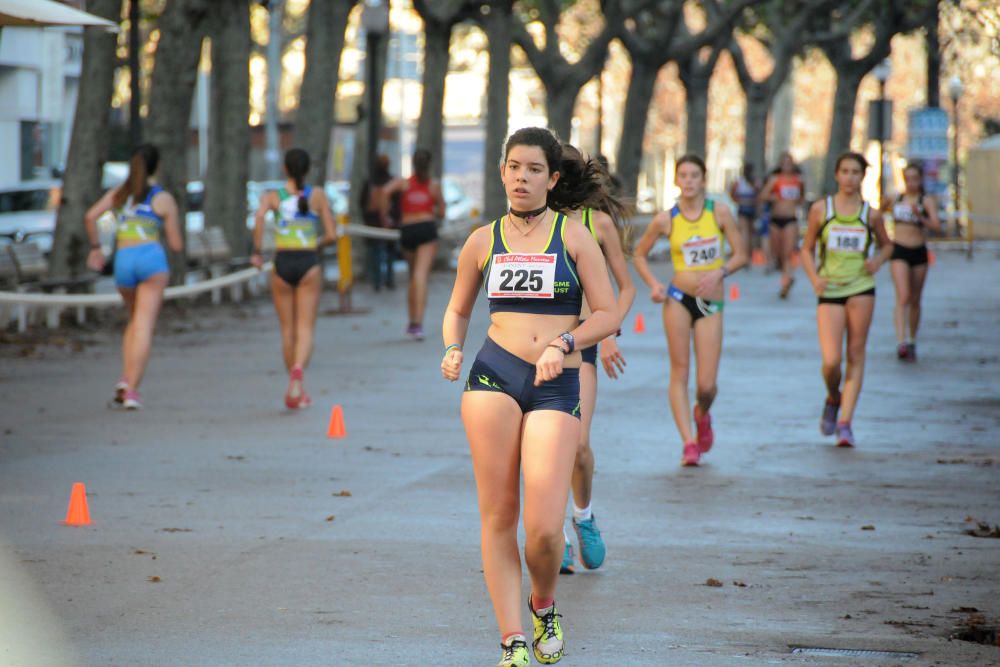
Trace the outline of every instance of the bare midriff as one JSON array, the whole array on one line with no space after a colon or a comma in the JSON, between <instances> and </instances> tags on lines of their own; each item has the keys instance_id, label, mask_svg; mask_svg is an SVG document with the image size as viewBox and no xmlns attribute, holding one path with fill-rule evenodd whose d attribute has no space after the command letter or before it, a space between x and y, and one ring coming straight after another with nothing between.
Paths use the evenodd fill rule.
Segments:
<instances>
[{"instance_id":1,"label":"bare midriff","mask_svg":"<svg viewBox=\"0 0 1000 667\"><path fill-rule=\"evenodd\" d=\"M502 348L531 364L536 363L548 345L562 333L575 329L579 323L579 318L574 315L546 315L527 313L500 312L491 314L491 324L487 335ZM581 361L580 353L576 351L564 357L564 368L579 368Z\"/></svg>"}]
</instances>

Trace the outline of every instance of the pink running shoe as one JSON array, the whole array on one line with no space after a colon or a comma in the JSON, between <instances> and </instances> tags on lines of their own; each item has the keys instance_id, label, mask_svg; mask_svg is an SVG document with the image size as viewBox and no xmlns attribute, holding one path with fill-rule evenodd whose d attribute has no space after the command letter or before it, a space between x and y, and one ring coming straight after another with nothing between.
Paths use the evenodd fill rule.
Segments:
<instances>
[{"instance_id":1,"label":"pink running shoe","mask_svg":"<svg viewBox=\"0 0 1000 667\"><path fill-rule=\"evenodd\" d=\"M304 393L302 386L303 374L303 370L299 367L293 367L289 372L289 387L284 399L287 409L299 409ZM298 383L297 392L293 393L293 388L296 382Z\"/></svg>"},{"instance_id":2,"label":"pink running shoe","mask_svg":"<svg viewBox=\"0 0 1000 667\"><path fill-rule=\"evenodd\" d=\"M127 410L139 410L143 408L143 404L142 399L138 391L129 389L125 392L122 403L122 407Z\"/></svg>"},{"instance_id":3,"label":"pink running shoe","mask_svg":"<svg viewBox=\"0 0 1000 667\"><path fill-rule=\"evenodd\" d=\"M700 406L696 405L694 409L694 418L697 429L697 443L700 449L701 453L706 453L711 450L714 442L714 434L712 429L710 413L706 413L699 415L701 411Z\"/></svg>"},{"instance_id":4,"label":"pink running shoe","mask_svg":"<svg viewBox=\"0 0 1000 667\"><path fill-rule=\"evenodd\" d=\"M699 465L701 450L700 446L695 442L689 442L684 445L681 463L682 467L693 467Z\"/></svg>"}]
</instances>

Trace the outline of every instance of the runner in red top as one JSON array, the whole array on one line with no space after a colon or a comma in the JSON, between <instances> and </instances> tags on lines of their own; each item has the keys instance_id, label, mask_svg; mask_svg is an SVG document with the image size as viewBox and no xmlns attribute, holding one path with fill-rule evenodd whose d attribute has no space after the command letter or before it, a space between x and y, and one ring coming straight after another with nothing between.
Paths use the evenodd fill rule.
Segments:
<instances>
[{"instance_id":1,"label":"runner in red top","mask_svg":"<svg viewBox=\"0 0 1000 667\"><path fill-rule=\"evenodd\" d=\"M407 179L395 179L384 188L381 194L381 210L384 217L388 216L393 195L399 192L402 217L400 231L400 243L409 268L408 305L409 322L406 332L414 340L424 340L422 322L427 299L427 287L431 268L438 246L437 221L444 216L445 206L439 182L431 177L431 153L425 149L417 149L412 157L413 175Z\"/></svg>"},{"instance_id":2,"label":"runner in red top","mask_svg":"<svg viewBox=\"0 0 1000 667\"><path fill-rule=\"evenodd\" d=\"M780 295L782 299L786 298L794 282L792 260L797 251L797 244L799 235L798 222L798 210L805 200L804 184L800 172L791 155L786 151L782 155L779 169L770 176L761 191L760 202L770 202L770 225L771 255L782 271Z\"/></svg>"}]
</instances>

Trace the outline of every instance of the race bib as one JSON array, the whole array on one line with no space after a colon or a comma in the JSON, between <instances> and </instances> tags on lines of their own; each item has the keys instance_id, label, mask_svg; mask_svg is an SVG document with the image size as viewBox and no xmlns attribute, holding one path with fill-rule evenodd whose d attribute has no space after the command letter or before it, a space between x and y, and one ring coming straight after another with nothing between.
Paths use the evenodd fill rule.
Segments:
<instances>
[{"instance_id":1,"label":"race bib","mask_svg":"<svg viewBox=\"0 0 1000 667\"><path fill-rule=\"evenodd\" d=\"M487 288L489 299L504 298L523 298L550 299L554 298L555 280L556 254L496 254L492 259Z\"/></svg>"},{"instance_id":2,"label":"race bib","mask_svg":"<svg viewBox=\"0 0 1000 667\"><path fill-rule=\"evenodd\" d=\"M836 226L832 226L829 230L827 244L827 249L832 252L864 252L867 236L867 230L862 227L850 226L852 227Z\"/></svg>"},{"instance_id":3,"label":"race bib","mask_svg":"<svg viewBox=\"0 0 1000 667\"><path fill-rule=\"evenodd\" d=\"M895 205L893 209L893 217L895 221L908 222L915 222L916 220L911 205L900 202Z\"/></svg>"},{"instance_id":4,"label":"race bib","mask_svg":"<svg viewBox=\"0 0 1000 667\"><path fill-rule=\"evenodd\" d=\"M794 201L800 199L800 188L796 185L782 185L779 189L779 195L781 199Z\"/></svg>"},{"instance_id":5,"label":"race bib","mask_svg":"<svg viewBox=\"0 0 1000 667\"><path fill-rule=\"evenodd\" d=\"M682 252L685 265L690 268L694 268L706 266L711 264L719 259L721 255L721 244L718 235L703 239L697 238L686 241L682 246Z\"/></svg>"}]
</instances>

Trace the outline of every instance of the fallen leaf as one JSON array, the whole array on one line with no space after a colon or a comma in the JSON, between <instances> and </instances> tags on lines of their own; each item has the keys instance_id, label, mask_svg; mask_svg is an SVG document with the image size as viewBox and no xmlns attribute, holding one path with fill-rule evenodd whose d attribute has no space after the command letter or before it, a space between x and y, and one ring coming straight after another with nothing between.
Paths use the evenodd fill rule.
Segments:
<instances>
[{"instance_id":1,"label":"fallen leaf","mask_svg":"<svg viewBox=\"0 0 1000 667\"><path fill-rule=\"evenodd\" d=\"M327 517L326 517L325 521L328 522L333 522L335 519L335 515L331 515Z\"/></svg>"},{"instance_id":2,"label":"fallen leaf","mask_svg":"<svg viewBox=\"0 0 1000 667\"><path fill-rule=\"evenodd\" d=\"M333 494L332 495L336 497L351 497L352 493L348 490L345 489Z\"/></svg>"},{"instance_id":3,"label":"fallen leaf","mask_svg":"<svg viewBox=\"0 0 1000 667\"><path fill-rule=\"evenodd\" d=\"M747 584L741 581L733 581L733 585L737 587L747 587Z\"/></svg>"},{"instance_id":4,"label":"fallen leaf","mask_svg":"<svg viewBox=\"0 0 1000 667\"><path fill-rule=\"evenodd\" d=\"M976 528L963 531L963 533L975 537L1000 539L1000 525L991 526L987 523L983 522L978 522Z\"/></svg>"},{"instance_id":5,"label":"fallen leaf","mask_svg":"<svg viewBox=\"0 0 1000 667\"><path fill-rule=\"evenodd\" d=\"M708 578L705 583L706 586L711 587L722 587L723 583L719 580L714 578Z\"/></svg>"},{"instance_id":6,"label":"fallen leaf","mask_svg":"<svg viewBox=\"0 0 1000 667\"><path fill-rule=\"evenodd\" d=\"M968 607L962 606L951 609L952 612L967 613L974 613L979 612L978 608L974 607Z\"/></svg>"},{"instance_id":7,"label":"fallen leaf","mask_svg":"<svg viewBox=\"0 0 1000 667\"><path fill-rule=\"evenodd\" d=\"M154 583L160 583L162 579L158 576L149 576L147 581Z\"/></svg>"},{"instance_id":8,"label":"fallen leaf","mask_svg":"<svg viewBox=\"0 0 1000 667\"><path fill-rule=\"evenodd\" d=\"M865 525L861 527L862 532L863 531L874 531L876 526L872 525Z\"/></svg>"}]
</instances>

